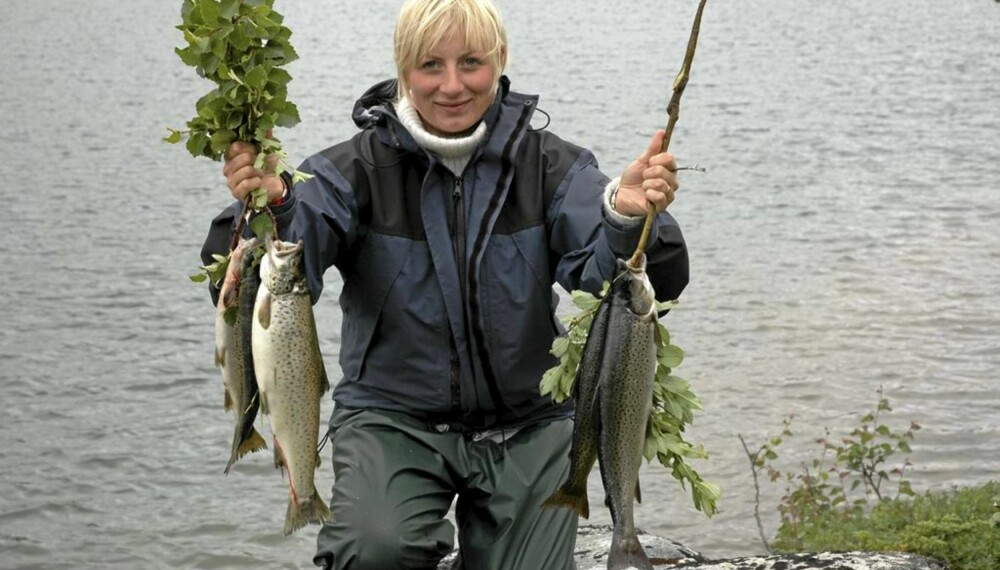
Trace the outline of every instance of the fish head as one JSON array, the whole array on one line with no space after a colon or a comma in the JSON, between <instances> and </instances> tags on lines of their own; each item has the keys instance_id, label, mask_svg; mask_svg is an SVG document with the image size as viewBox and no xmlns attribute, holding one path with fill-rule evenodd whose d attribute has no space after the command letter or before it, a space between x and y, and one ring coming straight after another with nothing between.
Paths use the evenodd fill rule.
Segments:
<instances>
[{"instance_id":1,"label":"fish head","mask_svg":"<svg viewBox=\"0 0 1000 570\"><path fill-rule=\"evenodd\" d=\"M268 285L268 289L274 294L279 294L291 292L297 284L304 279L305 273L303 256L304 246L302 239L295 243L278 240L272 240L261 265L261 277Z\"/></svg>"},{"instance_id":2,"label":"fish head","mask_svg":"<svg viewBox=\"0 0 1000 570\"><path fill-rule=\"evenodd\" d=\"M228 265L225 277L223 283L220 288L220 309L224 309L233 305L237 300L240 283L244 269L244 260L250 256L253 249L257 247L258 242L257 238L252 238L248 239L240 239L236 247L230 252Z\"/></svg>"},{"instance_id":3,"label":"fish head","mask_svg":"<svg viewBox=\"0 0 1000 570\"><path fill-rule=\"evenodd\" d=\"M636 267L631 266L626 260L618 259L616 275L609 294L613 295L622 300L633 314L645 316L653 313L655 309L655 292L646 272L646 256L641 254Z\"/></svg>"}]
</instances>

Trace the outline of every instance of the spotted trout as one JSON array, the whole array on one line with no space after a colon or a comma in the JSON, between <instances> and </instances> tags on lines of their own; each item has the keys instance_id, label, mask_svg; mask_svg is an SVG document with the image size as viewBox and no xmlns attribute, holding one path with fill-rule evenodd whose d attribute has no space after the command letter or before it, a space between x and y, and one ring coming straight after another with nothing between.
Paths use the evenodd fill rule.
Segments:
<instances>
[{"instance_id":1,"label":"spotted trout","mask_svg":"<svg viewBox=\"0 0 1000 570\"><path fill-rule=\"evenodd\" d=\"M604 343L607 331L610 302L602 301L594 315L575 376L572 389L572 395L576 404L576 410L571 451L571 463L570 472L565 483L548 499L543 503L542 508L567 507L572 509L585 519L589 518L589 503L587 491L587 483L590 472L598 458L599 416L599 408L594 404L600 377Z\"/></svg>"},{"instance_id":2,"label":"spotted trout","mask_svg":"<svg viewBox=\"0 0 1000 570\"><path fill-rule=\"evenodd\" d=\"M227 411L232 409L236 418L230 459L223 471L228 474L234 463L248 453L266 448L266 443L253 426L258 410L258 389L253 367L251 348L251 330L252 310L260 281L254 263L252 252L257 246L257 239L241 240L230 256L230 260L218 300L216 318L216 340L215 363L221 369L225 391L224 406Z\"/></svg>"},{"instance_id":3,"label":"spotted trout","mask_svg":"<svg viewBox=\"0 0 1000 570\"><path fill-rule=\"evenodd\" d=\"M260 269L262 282L255 303L252 334L253 354L262 410L267 417L273 436L275 466L287 470L290 494L284 529L286 536L309 523L319 524L331 517L330 510L320 497L314 483L314 473L319 464L318 443L320 400L329 385L320 351L310 296L305 280L302 241L295 244L266 238L266 254L261 261Z\"/></svg>"},{"instance_id":4,"label":"spotted trout","mask_svg":"<svg viewBox=\"0 0 1000 570\"><path fill-rule=\"evenodd\" d=\"M608 559L608 570L632 568L649 570L653 568L638 539L634 523L634 501L641 500L638 475L651 408L656 365L656 305L654 291L645 272L646 260L642 255L636 268L618 260L616 275L607 294L602 300L591 325L574 384L574 392L577 397L570 474L567 480L543 506L568 506L586 518L589 512L586 490L586 480L596 455L614 527Z\"/></svg>"}]
</instances>

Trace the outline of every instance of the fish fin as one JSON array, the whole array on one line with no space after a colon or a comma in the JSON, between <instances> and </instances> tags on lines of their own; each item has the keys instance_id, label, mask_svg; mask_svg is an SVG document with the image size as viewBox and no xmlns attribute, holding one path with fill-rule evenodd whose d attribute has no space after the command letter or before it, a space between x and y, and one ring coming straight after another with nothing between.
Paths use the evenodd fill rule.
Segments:
<instances>
[{"instance_id":1,"label":"fish fin","mask_svg":"<svg viewBox=\"0 0 1000 570\"><path fill-rule=\"evenodd\" d=\"M635 498L636 502L641 503L642 501L640 483L639 479L637 477L634 494L635 492Z\"/></svg>"},{"instance_id":2,"label":"fish fin","mask_svg":"<svg viewBox=\"0 0 1000 570\"><path fill-rule=\"evenodd\" d=\"M214 355L214 363L216 367L221 368L225 367L226 355L225 350L221 347L217 346Z\"/></svg>"},{"instance_id":3,"label":"fish fin","mask_svg":"<svg viewBox=\"0 0 1000 570\"><path fill-rule=\"evenodd\" d=\"M263 392L258 391L257 396L259 399L259 409L262 415L268 415L268 410L266 394Z\"/></svg>"},{"instance_id":4,"label":"fish fin","mask_svg":"<svg viewBox=\"0 0 1000 570\"><path fill-rule=\"evenodd\" d=\"M321 376L319 386L320 384L320 396L326 392L330 389L330 385L325 367L321 358Z\"/></svg>"},{"instance_id":5,"label":"fish fin","mask_svg":"<svg viewBox=\"0 0 1000 570\"><path fill-rule=\"evenodd\" d=\"M541 509L564 507L569 508L576 512L579 516L585 519L589 519L589 499L584 488L582 492L574 490L568 490L560 487L542 504Z\"/></svg>"},{"instance_id":6,"label":"fish fin","mask_svg":"<svg viewBox=\"0 0 1000 570\"><path fill-rule=\"evenodd\" d=\"M275 468L282 468L286 467L287 463L284 454L277 437L274 437L274 464Z\"/></svg>"},{"instance_id":7,"label":"fish fin","mask_svg":"<svg viewBox=\"0 0 1000 570\"><path fill-rule=\"evenodd\" d=\"M629 569L654 570L650 561L637 537L633 536L629 538L618 537L616 531L613 536L611 545L608 556L607 566L608 570L622 570Z\"/></svg>"},{"instance_id":8,"label":"fish fin","mask_svg":"<svg viewBox=\"0 0 1000 570\"><path fill-rule=\"evenodd\" d=\"M240 445L238 449L238 457L242 457L248 453L254 452L259 450L266 449L267 445L264 439L255 428L251 428L250 434Z\"/></svg>"},{"instance_id":9,"label":"fish fin","mask_svg":"<svg viewBox=\"0 0 1000 570\"><path fill-rule=\"evenodd\" d=\"M270 293L266 292L260 299L258 303L257 315L258 321L262 328L266 331L269 327L271 318L271 303L272 297Z\"/></svg>"},{"instance_id":10,"label":"fish fin","mask_svg":"<svg viewBox=\"0 0 1000 570\"><path fill-rule=\"evenodd\" d=\"M227 388L224 392L224 411L230 411L233 406L233 402L230 394Z\"/></svg>"},{"instance_id":11,"label":"fish fin","mask_svg":"<svg viewBox=\"0 0 1000 570\"><path fill-rule=\"evenodd\" d=\"M310 523L317 524L321 524L332 519L332 514L329 508L314 490L312 497L304 503L298 503L294 500L290 500L287 508L284 532L286 536Z\"/></svg>"},{"instance_id":12,"label":"fish fin","mask_svg":"<svg viewBox=\"0 0 1000 570\"><path fill-rule=\"evenodd\" d=\"M232 451L231 456L224 471L227 475L235 462L247 454L256 451L267 448L266 442L256 429L251 427L250 433L243 441L238 444L234 443L234 447Z\"/></svg>"}]
</instances>

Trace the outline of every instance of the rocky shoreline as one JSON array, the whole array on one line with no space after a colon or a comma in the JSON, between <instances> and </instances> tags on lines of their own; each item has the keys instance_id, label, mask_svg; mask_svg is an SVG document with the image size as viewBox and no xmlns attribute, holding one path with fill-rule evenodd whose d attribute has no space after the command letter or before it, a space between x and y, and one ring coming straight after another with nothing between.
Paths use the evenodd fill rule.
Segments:
<instances>
[{"instance_id":1,"label":"rocky shoreline","mask_svg":"<svg viewBox=\"0 0 1000 570\"><path fill-rule=\"evenodd\" d=\"M766 556L755 556L713 560L672 540L653 535L641 533L639 537L655 569L681 568L688 570L949 570L946 565L938 561L908 553L848 552L800 553ZM611 539L611 527L586 525L579 528L575 555L577 570L605 570L607 566L607 554ZM452 570L457 553L453 553L442 561L437 570Z\"/></svg>"}]
</instances>

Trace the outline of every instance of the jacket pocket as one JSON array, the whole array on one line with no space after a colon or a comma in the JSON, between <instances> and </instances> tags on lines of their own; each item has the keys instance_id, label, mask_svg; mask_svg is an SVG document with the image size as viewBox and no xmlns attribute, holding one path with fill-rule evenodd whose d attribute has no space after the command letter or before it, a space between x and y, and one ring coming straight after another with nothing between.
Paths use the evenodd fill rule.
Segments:
<instances>
[{"instance_id":1,"label":"jacket pocket","mask_svg":"<svg viewBox=\"0 0 1000 570\"><path fill-rule=\"evenodd\" d=\"M493 235L482 268L487 311L484 317L488 333L491 361L505 402L509 407L518 408L531 401L539 398L539 382L544 371L556 363L549 351L552 341L559 331L553 313L555 295L548 271L548 256L543 226L538 226L507 236Z\"/></svg>"},{"instance_id":2,"label":"jacket pocket","mask_svg":"<svg viewBox=\"0 0 1000 570\"><path fill-rule=\"evenodd\" d=\"M342 314L342 335L339 361L346 381L358 381L387 297L409 256L414 242L409 239L373 234L368 236L357 257L353 272L345 277L340 303Z\"/></svg>"}]
</instances>

